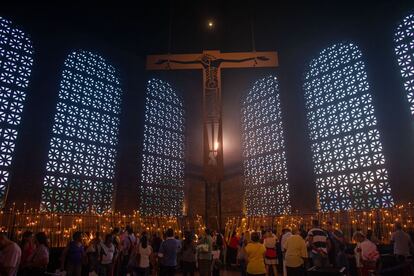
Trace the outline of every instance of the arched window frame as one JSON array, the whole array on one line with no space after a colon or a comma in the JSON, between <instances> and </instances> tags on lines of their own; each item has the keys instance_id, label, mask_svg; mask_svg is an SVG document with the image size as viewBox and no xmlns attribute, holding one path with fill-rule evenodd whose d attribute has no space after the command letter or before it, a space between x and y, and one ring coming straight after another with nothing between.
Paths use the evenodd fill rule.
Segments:
<instances>
[{"instance_id":1,"label":"arched window frame","mask_svg":"<svg viewBox=\"0 0 414 276\"><path fill-rule=\"evenodd\" d=\"M99 213L104 213L113 209L115 163L116 159L118 140L119 121L122 91L119 77L115 68L100 55L85 50L77 50L68 55L64 63L52 133L41 201L41 210L50 212L71 213L82 213L86 212Z\"/></svg>"},{"instance_id":2,"label":"arched window frame","mask_svg":"<svg viewBox=\"0 0 414 276\"><path fill-rule=\"evenodd\" d=\"M7 196L9 185L11 169L16 140L18 135L20 123L32 69L34 52L32 43L30 37L10 21L4 18L0 17L0 207L4 206Z\"/></svg>"},{"instance_id":3,"label":"arched window frame","mask_svg":"<svg viewBox=\"0 0 414 276\"><path fill-rule=\"evenodd\" d=\"M270 76L257 80L249 91L244 100L242 106L242 125L244 182L246 211L249 216L269 216L289 213L291 211L290 196L287 173L285 146L283 125L278 82L276 76Z\"/></svg>"},{"instance_id":4,"label":"arched window frame","mask_svg":"<svg viewBox=\"0 0 414 276\"><path fill-rule=\"evenodd\" d=\"M317 57L312 60L305 75L304 87L308 122L316 181L319 208L324 211L333 211L353 209L367 209L393 206L393 202L380 135L378 128L370 89L362 53L356 45L351 43L338 43L322 50Z\"/></svg>"},{"instance_id":5,"label":"arched window frame","mask_svg":"<svg viewBox=\"0 0 414 276\"><path fill-rule=\"evenodd\" d=\"M143 216L182 216L183 212L184 189L185 149L185 113L183 100L179 97L177 93L169 83L159 79L154 78L149 80L147 84L145 104L145 119L142 158L141 171L141 180L139 184L139 195L140 211Z\"/></svg>"},{"instance_id":6,"label":"arched window frame","mask_svg":"<svg viewBox=\"0 0 414 276\"><path fill-rule=\"evenodd\" d=\"M404 88L407 94L407 99L409 103L410 111L412 116L414 116L414 14L410 14L403 19L401 23L397 27L394 36L395 49L395 53L397 58L397 62L400 68L400 72L403 79Z\"/></svg>"}]
</instances>

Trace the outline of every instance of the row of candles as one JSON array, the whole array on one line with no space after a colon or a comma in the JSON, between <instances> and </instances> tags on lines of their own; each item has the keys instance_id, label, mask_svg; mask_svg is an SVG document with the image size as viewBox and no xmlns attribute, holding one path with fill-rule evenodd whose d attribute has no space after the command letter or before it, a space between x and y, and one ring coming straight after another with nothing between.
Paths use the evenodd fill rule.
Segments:
<instances>
[{"instance_id":1,"label":"row of candles","mask_svg":"<svg viewBox=\"0 0 414 276\"><path fill-rule=\"evenodd\" d=\"M188 217L142 217L137 210L128 215L117 212L110 212L103 214L68 214L46 213L31 209L20 211L12 207L9 211L0 211L0 230L8 233L12 239L19 240L24 231L45 232L49 238L50 246L55 247L65 246L70 240L73 233L77 231L87 233L86 237L87 241L93 238L95 232L109 233L116 227L130 226L138 233L144 231L162 236L166 229L172 228L178 236L182 236L184 230L193 230L197 236L204 234L205 226L202 216ZM306 230L311 228L312 220L318 219L324 228L327 222L331 221L335 228L342 230L349 240L355 231L362 230L365 234L370 229L381 242L388 243L395 223L400 222L406 231L414 230L414 205L408 204L385 209L375 209L368 211L358 211L354 210L335 212L320 212L309 214L294 214L279 216L247 217L232 217L227 219L225 230L225 234L227 238L235 231L239 234L246 232L258 231L271 228L280 234L283 228L297 229L301 227Z\"/></svg>"},{"instance_id":2,"label":"row of candles","mask_svg":"<svg viewBox=\"0 0 414 276\"><path fill-rule=\"evenodd\" d=\"M288 228L292 230L298 229L309 230L312 226L312 221L317 219L320 223L322 228L326 228L326 223L331 221L335 229L340 229L348 240L352 240L352 236L355 231L361 231L366 234L370 230L377 239L382 243L389 243L391 235L394 230L394 226L396 222L400 223L405 231L414 231L414 223L413 219L414 213L414 206L410 203L405 205L397 205L391 208L378 209L374 209L367 211L361 211L353 210L333 212L319 212L308 214L294 214L279 216L245 217L234 217L228 218L225 228L226 232L225 234L228 239L233 232L241 233L271 229L280 234L284 228Z\"/></svg>"},{"instance_id":3,"label":"row of candles","mask_svg":"<svg viewBox=\"0 0 414 276\"><path fill-rule=\"evenodd\" d=\"M128 225L137 233L145 231L151 234L156 234L162 237L165 232L168 228L172 228L177 236L181 236L185 230L189 230L194 231L196 235L201 235L205 229L203 220L201 216L190 217L146 217L140 216L139 212L135 211L131 214L123 214L119 212L110 212L102 214L96 214L92 213L80 214L45 213L38 210L32 209L21 211L13 209L0 211L0 231L8 233L9 237L14 240L20 240L24 231L30 231L34 233L41 232L45 232L49 239L49 245L52 247L64 247L71 239L74 232L79 231L85 233L84 238L85 244L95 237L95 233L99 232L103 235L112 232L115 227L122 228Z\"/></svg>"}]
</instances>

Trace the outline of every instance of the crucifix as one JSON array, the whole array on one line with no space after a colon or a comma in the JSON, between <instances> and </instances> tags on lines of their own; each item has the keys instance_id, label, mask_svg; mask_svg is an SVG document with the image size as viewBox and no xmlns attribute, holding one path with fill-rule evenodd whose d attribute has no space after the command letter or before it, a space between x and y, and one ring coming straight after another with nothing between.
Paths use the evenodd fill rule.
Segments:
<instances>
[{"instance_id":1,"label":"crucifix","mask_svg":"<svg viewBox=\"0 0 414 276\"><path fill-rule=\"evenodd\" d=\"M203 167L204 171L206 211L205 218L208 227L221 229L221 184L224 169L223 162L223 141L222 118L221 87L221 68L228 68L276 67L278 65L277 52L252 52L222 53L219 51L203 51L203 54L179 54L151 55L147 56L146 66L147 70L168 70L191 69L201 69L203 72Z\"/></svg>"}]
</instances>

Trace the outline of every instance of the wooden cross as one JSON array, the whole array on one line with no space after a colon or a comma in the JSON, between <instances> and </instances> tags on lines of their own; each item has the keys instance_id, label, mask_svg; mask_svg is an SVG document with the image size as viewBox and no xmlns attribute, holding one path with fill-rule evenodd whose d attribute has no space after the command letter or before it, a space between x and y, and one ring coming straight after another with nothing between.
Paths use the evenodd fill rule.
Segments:
<instances>
[{"instance_id":1,"label":"wooden cross","mask_svg":"<svg viewBox=\"0 0 414 276\"><path fill-rule=\"evenodd\" d=\"M222 53L219 51L203 51L203 54L181 54L151 55L147 56L147 61L146 66L147 70L169 70L192 69L199 69L203 70L203 157L204 177L206 185L206 217L207 226L220 229L221 221L221 184L224 169L223 162L223 143L222 120L221 83L221 68L228 68L276 67L278 64L277 52L252 52Z\"/></svg>"}]
</instances>

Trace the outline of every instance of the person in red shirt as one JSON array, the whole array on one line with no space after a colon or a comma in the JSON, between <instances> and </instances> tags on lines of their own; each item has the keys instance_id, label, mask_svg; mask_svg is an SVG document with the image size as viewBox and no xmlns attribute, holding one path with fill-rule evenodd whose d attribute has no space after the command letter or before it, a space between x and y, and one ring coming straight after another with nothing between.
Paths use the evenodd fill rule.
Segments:
<instances>
[{"instance_id":1,"label":"person in red shirt","mask_svg":"<svg viewBox=\"0 0 414 276\"><path fill-rule=\"evenodd\" d=\"M30 231L25 231L22 236L22 239L20 243L21 253L22 251L20 267L21 270L25 269L28 264L30 260L30 256L34 253L35 247L33 237L33 233Z\"/></svg>"},{"instance_id":2,"label":"person in red shirt","mask_svg":"<svg viewBox=\"0 0 414 276\"><path fill-rule=\"evenodd\" d=\"M228 246L227 249L227 258L226 262L228 266L230 266L237 263L236 262L237 252L239 243L239 239L236 234L236 232L233 232Z\"/></svg>"}]
</instances>

